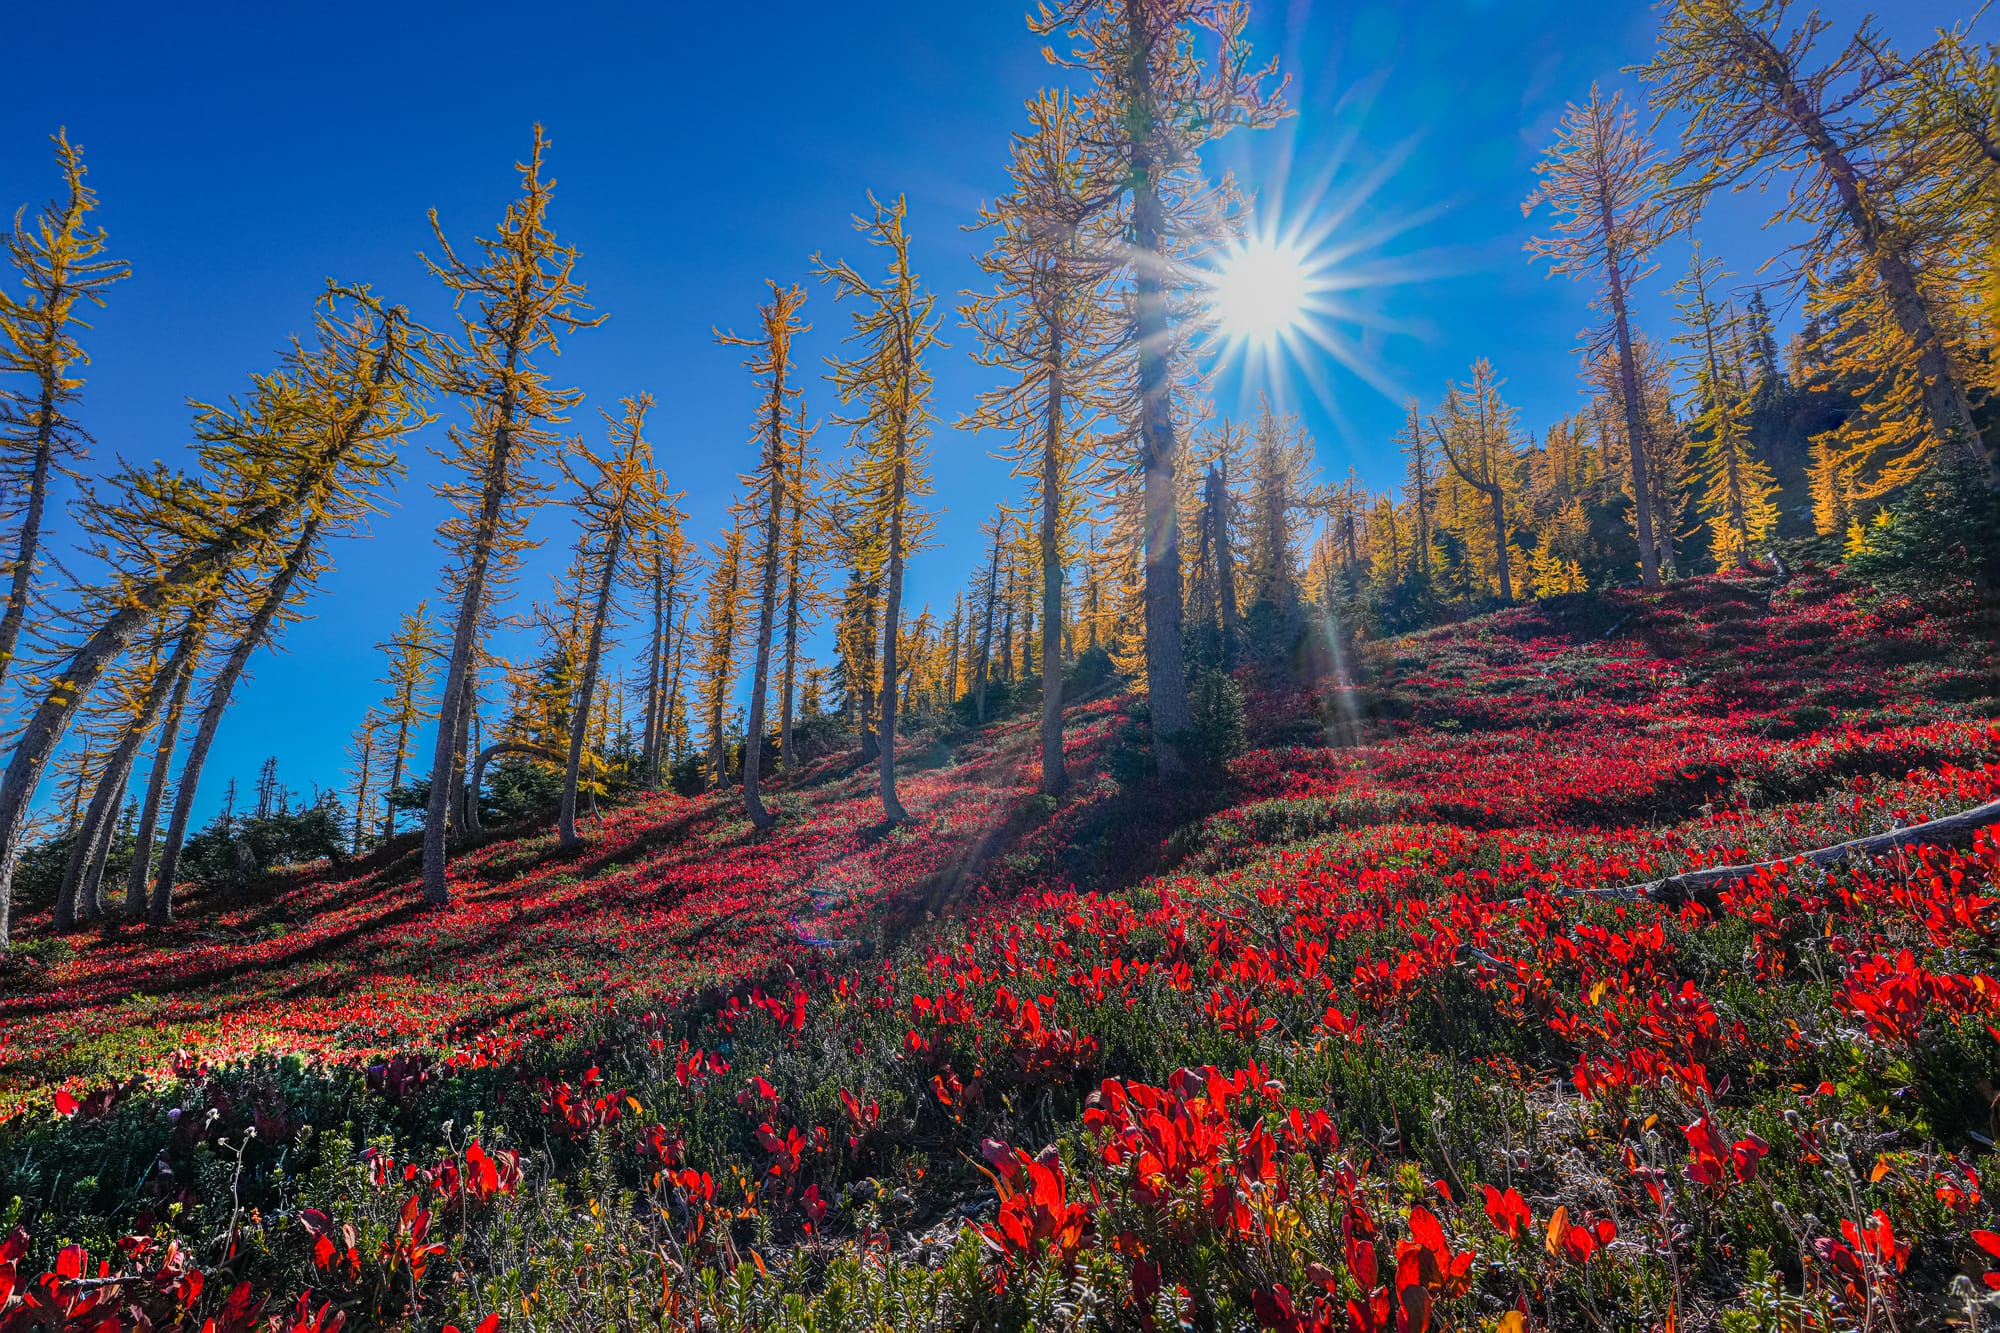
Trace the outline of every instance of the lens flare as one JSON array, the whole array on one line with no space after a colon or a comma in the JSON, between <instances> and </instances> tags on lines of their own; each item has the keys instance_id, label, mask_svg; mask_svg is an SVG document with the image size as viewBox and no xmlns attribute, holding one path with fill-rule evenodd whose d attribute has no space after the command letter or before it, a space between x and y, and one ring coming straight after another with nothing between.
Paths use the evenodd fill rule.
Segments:
<instances>
[{"instance_id":1,"label":"lens flare","mask_svg":"<svg viewBox=\"0 0 2000 1333\"><path fill-rule=\"evenodd\" d=\"M1225 336L1267 346L1300 327L1306 319L1310 280L1306 258L1297 248L1265 238L1251 238L1231 251L1217 267L1212 281L1215 316Z\"/></svg>"}]
</instances>

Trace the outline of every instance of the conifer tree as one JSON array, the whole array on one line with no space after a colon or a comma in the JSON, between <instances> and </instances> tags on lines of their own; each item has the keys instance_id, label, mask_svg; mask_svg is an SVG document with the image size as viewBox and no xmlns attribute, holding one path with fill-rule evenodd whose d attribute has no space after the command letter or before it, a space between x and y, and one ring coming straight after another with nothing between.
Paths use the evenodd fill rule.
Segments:
<instances>
[{"instance_id":1,"label":"conifer tree","mask_svg":"<svg viewBox=\"0 0 2000 1333\"><path fill-rule=\"evenodd\" d=\"M1658 52L1639 72L1652 86L1652 105L1682 117L1681 149L1667 169L1675 181L1667 200L1686 217L1720 191L1767 190L1781 174L1792 177L1772 221L1802 224L1810 233L1798 248L1808 267L1846 261L1863 269L1885 308L1882 329L1892 329L1906 346L1929 437L1991 487L1995 465L1981 437L1962 372L1941 321L1937 297L1926 291L1920 255L1921 231L1902 225L1894 157L1895 117L1881 114L1881 94L1899 72L1882 58L1883 43L1868 23L1826 60L1816 60L1815 47L1832 25L1814 11L1789 27L1789 0L1673 0L1663 24Z\"/></svg>"},{"instance_id":2,"label":"conifer tree","mask_svg":"<svg viewBox=\"0 0 2000 1333\"><path fill-rule=\"evenodd\" d=\"M1129 234L1134 381L1132 423L1145 517L1137 532L1143 538L1146 680L1157 766L1170 776L1186 768L1174 738L1191 727L1181 641L1182 586L1176 480L1179 446L1172 392L1180 338L1172 310L1187 281L1184 263L1218 235L1225 193L1212 190L1202 174L1201 149L1239 127L1268 127L1285 114L1281 92L1265 88L1276 66L1254 67L1243 33L1248 8L1228 0L1059 0L1040 3L1030 27L1042 36L1066 29L1073 40L1070 52L1050 59L1088 74L1091 84L1080 98L1087 184L1083 194L1119 211Z\"/></svg>"},{"instance_id":3,"label":"conifer tree","mask_svg":"<svg viewBox=\"0 0 2000 1333\"><path fill-rule=\"evenodd\" d=\"M733 524L720 542L711 544L710 572L705 594L701 639L702 702L707 725L711 784L720 787L728 779L728 749L725 728L726 709L736 679L736 653L743 635L743 561L745 542L741 526Z\"/></svg>"},{"instance_id":4,"label":"conifer tree","mask_svg":"<svg viewBox=\"0 0 2000 1333\"><path fill-rule=\"evenodd\" d=\"M176 782L175 800L164 839L148 917L150 925L163 926L171 922L172 892L203 769L223 717L254 652L271 638L282 617L291 615L304 585L309 587L317 573L322 522L309 519L267 587L255 587L244 595L256 599L233 633L232 647L209 681L203 707Z\"/></svg>"},{"instance_id":5,"label":"conifer tree","mask_svg":"<svg viewBox=\"0 0 2000 1333\"><path fill-rule=\"evenodd\" d=\"M1720 569L1741 568L1755 558L1756 549L1777 523L1776 484L1767 465L1755 455L1749 439L1749 394L1732 367L1737 330L1716 299L1712 286L1724 276L1719 261L1703 255L1697 242L1688 274L1675 286L1683 332L1675 341L1693 348L1693 377L1699 413L1694 420L1703 490L1698 507L1711 532L1711 548Z\"/></svg>"},{"instance_id":6,"label":"conifer tree","mask_svg":"<svg viewBox=\"0 0 2000 1333\"><path fill-rule=\"evenodd\" d=\"M1069 783L1063 763L1061 635L1046 633L1046 626L1060 623L1064 596L1066 531L1076 520L1075 494L1090 454L1077 437L1097 415L1114 405L1107 376L1108 358L1118 339L1105 290L1118 269L1117 254L1092 197L1076 107L1065 93L1044 92L1028 104L1030 129L1013 140L1008 195L982 208L979 225L993 235L980 264L995 290L970 297L959 312L980 339L979 363L1011 372L1012 381L982 394L979 408L961 425L997 430L1014 442L1005 454L1035 485L1041 579L1042 649L1041 792L1059 795Z\"/></svg>"},{"instance_id":7,"label":"conifer tree","mask_svg":"<svg viewBox=\"0 0 2000 1333\"><path fill-rule=\"evenodd\" d=\"M982 535L989 537L991 545L983 576L984 590L976 598L980 627L974 674L974 708L976 722L983 726L986 720L988 689L992 672L994 623L998 607L999 581L1003 558L1003 539L1005 515L1003 510L981 528Z\"/></svg>"},{"instance_id":8,"label":"conifer tree","mask_svg":"<svg viewBox=\"0 0 2000 1333\"><path fill-rule=\"evenodd\" d=\"M828 264L815 256L815 270L835 287L837 298L858 302L847 343L859 345L859 354L833 362L832 379L844 405L861 404L860 414L839 419L851 428L859 456L848 476L849 495L878 537L863 553L883 579L881 637L882 665L878 735L880 792L886 818L893 824L908 819L897 794L895 768L901 604L905 562L911 552L922 548L933 520L916 502L931 491L926 467L932 385L924 354L939 344L935 294L924 292L910 262L904 198L885 206L870 196L873 218L855 218L856 229L888 254L888 271L882 280L869 279L843 260Z\"/></svg>"},{"instance_id":9,"label":"conifer tree","mask_svg":"<svg viewBox=\"0 0 2000 1333\"><path fill-rule=\"evenodd\" d=\"M446 878L447 834L473 710L471 682L494 596L531 544L525 536L528 513L546 489L528 470L537 452L553 443L551 428L581 397L574 391L553 389L534 359L542 350L555 354L558 334L597 325L603 317L587 317L583 286L574 279L577 252L558 243L546 220L554 183L541 175L546 138L537 124L530 159L519 166L522 188L493 237L478 237L479 256L463 260L446 239L434 210L430 220L443 258L425 262L459 304L473 307L461 315L464 343L450 347L438 376L442 385L463 399L470 422L452 430L443 461L461 477L436 488L456 512L440 528L441 539L455 557L448 581L456 602L430 777L430 801L425 823L423 893L428 904L443 905L450 899Z\"/></svg>"},{"instance_id":10,"label":"conifer tree","mask_svg":"<svg viewBox=\"0 0 2000 1333\"><path fill-rule=\"evenodd\" d=\"M759 381L760 395L754 438L760 450L756 470L742 479L745 485L744 510L759 528L755 570L756 606L747 737L743 766L743 800L746 813L757 828L769 828L775 821L761 799L760 784L771 653L777 616L788 507L800 480L787 436L791 400L803 392L790 382L793 339L810 328L798 317L807 295L801 287L780 288L776 282L768 282L772 299L759 308L761 331L753 338L717 333L720 343L752 349L745 365Z\"/></svg>"},{"instance_id":11,"label":"conifer tree","mask_svg":"<svg viewBox=\"0 0 2000 1333\"><path fill-rule=\"evenodd\" d=\"M1430 438L1425 429L1418 400L1410 399L1406 405L1406 420L1402 433L1397 437L1406 458L1406 493L1414 526L1414 558L1416 571L1421 582L1428 586L1431 575L1436 478L1429 446Z\"/></svg>"},{"instance_id":12,"label":"conifer tree","mask_svg":"<svg viewBox=\"0 0 2000 1333\"><path fill-rule=\"evenodd\" d=\"M193 606L174 635L175 649L163 664L156 653L137 672L131 696L122 709L118 736L99 771L92 797L80 822L54 907L53 924L57 932L69 931L80 921L96 920L102 912L100 884L109 844L115 834L115 820L137 756L184 672L190 668L206 635L213 601Z\"/></svg>"},{"instance_id":13,"label":"conifer tree","mask_svg":"<svg viewBox=\"0 0 2000 1333\"><path fill-rule=\"evenodd\" d=\"M1597 277L1602 288L1596 304L1606 317L1603 326L1586 332L1585 361L1609 354L1616 356L1618 394L1629 438L1642 438L1645 415L1628 305L1629 286L1654 271L1645 258L1652 244L1647 213L1658 155L1636 125L1636 115L1617 92L1605 100L1594 83L1587 104L1570 105L1559 127L1556 142L1536 167L1541 182L1523 205L1524 214L1546 204L1555 215L1556 236L1534 238L1527 244L1531 254L1552 260L1550 273ZM1652 499L1654 487L1646 472L1646 450L1630 450L1642 587L1657 587L1660 581Z\"/></svg>"},{"instance_id":14,"label":"conifer tree","mask_svg":"<svg viewBox=\"0 0 2000 1333\"><path fill-rule=\"evenodd\" d=\"M349 777L354 811L350 846L352 855L359 856L364 850L372 784L379 767L378 749L382 719L371 710L363 718L349 742L350 769Z\"/></svg>"},{"instance_id":15,"label":"conifer tree","mask_svg":"<svg viewBox=\"0 0 2000 1333\"><path fill-rule=\"evenodd\" d=\"M691 600L686 590L698 563L693 543L684 534L685 519L672 496L661 498L657 520L645 529L632 532L632 565L637 587L647 598L651 621L647 665L647 681L642 703L641 769L646 787L656 789L670 760L674 650L677 638L685 635L686 604Z\"/></svg>"},{"instance_id":16,"label":"conifer tree","mask_svg":"<svg viewBox=\"0 0 2000 1333\"><path fill-rule=\"evenodd\" d=\"M88 327L80 315L86 303L104 307L106 289L131 271L125 263L104 258L105 232L88 228L88 215L97 207L96 195L85 183L81 153L61 130L52 137L65 192L31 220L17 212L12 232L0 233L0 246L28 293L24 299L0 284L0 492L17 505L4 613L0 613L0 684L12 668L33 599L50 484L83 449L88 438L72 416L84 382L76 371L88 361L74 331Z\"/></svg>"},{"instance_id":17,"label":"conifer tree","mask_svg":"<svg viewBox=\"0 0 2000 1333\"><path fill-rule=\"evenodd\" d=\"M200 664L199 654L180 671L174 683L159 730L154 756L134 833L132 858L128 867L125 896L125 916L135 922L146 918L154 841L187 704ZM205 651L204 644L196 652Z\"/></svg>"},{"instance_id":18,"label":"conifer tree","mask_svg":"<svg viewBox=\"0 0 2000 1333\"><path fill-rule=\"evenodd\" d=\"M388 674L379 680L390 692L373 714L376 728L383 733L383 754L389 766L385 790L382 836L385 842L394 837L397 830L393 793L403 785L405 767L411 756L416 729L436 713L429 695L445 645L429 612L427 601L420 600L414 610L403 614L391 639L376 646L387 658Z\"/></svg>"},{"instance_id":19,"label":"conifer tree","mask_svg":"<svg viewBox=\"0 0 2000 1333\"><path fill-rule=\"evenodd\" d=\"M817 567L824 546L823 513L816 499L822 478L810 447L815 431L807 425L802 403L793 430L793 462L795 485L791 486L784 539L782 604L785 635L781 652L780 690L779 767L787 773L798 765L794 746L795 696L799 683L801 640L811 614L822 608L823 599Z\"/></svg>"},{"instance_id":20,"label":"conifer tree","mask_svg":"<svg viewBox=\"0 0 2000 1333\"><path fill-rule=\"evenodd\" d=\"M1514 478L1516 411L1498 395L1502 383L1485 357L1475 361L1469 382L1448 384L1440 420L1433 418L1432 431L1450 468L1465 485L1478 495L1487 512L1493 546L1495 577L1500 598L1506 603L1514 600L1511 553L1512 528L1508 501L1517 484Z\"/></svg>"},{"instance_id":21,"label":"conifer tree","mask_svg":"<svg viewBox=\"0 0 2000 1333\"><path fill-rule=\"evenodd\" d=\"M578 492L574 500L585 528L579 551L587 578L579 584L588 590L588 604L579 608L585 621L580 669L569 734L559 818L559 844L567 849L582 845L576 827L577 795L607 629L613 613L614 592L628 558L627 544L631 530L651 528L657 522L660 487L651 467L650 446L643 437L644 419L654 400L645 393L623 400L620 417L604 416L611 427L612 452L601 458L577 441L571 443L558 465ZM569 461L571 454L581 459L581 465Z\"/></svg>"},{"instance_id":22,"label":"conifer tree","mask_svg":"<svg viewBox=\"0 0 2000 1333\"><path fill-rule=\"evenodd\" d=\"M34 790L64 731L105 671L156 620L212 595L222 580L283 561L287 541L300 525L331 528L359 521L398 465L396 445L421 419L408 366L409 325L401 311L387 309L362 290L334 287L317 313L313 348L294 345L283 370L258 378L248 407L199 409L197 424L203 480L157 470L125 469L91 498L81 515L111 573L106 584L90 591L78 613L85 628L46 679L0 780L0 946L7 942L11 879Z\"/></svg>"}]
</instances>

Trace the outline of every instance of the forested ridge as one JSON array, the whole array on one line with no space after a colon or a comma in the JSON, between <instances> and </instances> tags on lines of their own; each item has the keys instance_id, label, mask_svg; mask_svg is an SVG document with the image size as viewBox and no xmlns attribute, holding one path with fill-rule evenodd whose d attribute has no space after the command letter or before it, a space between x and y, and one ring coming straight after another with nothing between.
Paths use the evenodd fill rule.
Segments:
<instances>
[{"instance_id":1,"label":"forested ridge","mask_svg":"<svg viewBox=\"0 0 2000 1333\"><path fill-rule=\"evenodd\" d=\"M497 227L432 214L423 264L455 314L435 328L357 274L310 294L310 327L231 398L194 405L188 452L142 464L88 434L90 320L130 275L68 134L53 135L55 197L16 215L0 297L0 452L8 589L0 631L0 947L0 1329L738 1328L1903 1329L2000 1320L2000 1227L1980 1183L2000 1127L1997 573L2000 569L2000 73L1972 18L1911 51L1772 0L1670 0L1625 92L1580 88L1522 191L1527 260L1576 290L1577 345L1499 348L1404 410L1394 487L1328 474L1299 415L1220 406L1215 366L1243 341L1244 266L1274 262L1251 189L1210 169L1210 147L1314 112L1221 0L1062 0L1028 16L1052 66L1001 156L1009 184L958 237L888 191L714 327L756 392L725 527L695 528L651 385L587 402L556 356L619 308L561 222L557 145L536 126ZM341 614L320 586L349 544L433 518L444 566L409 578L337 791L208 770L246 677L302 617ZM1019 488L984 515L945 515L932 498L937 453L998 442ZM1579 409L1531 423L1507 400L1508 363L1574 358ZM1736 191L1769 201L1774 255L1711 254L1704 218ZM972 245L984 286L940 293L918 271L927 248ZM388 506L415 450L443 469L426 511ZM972 357L990 388L953 406L933 382L943 356ZM965 571L949 608L906 594L914 561ZM569 559L549 588L523 587L527 553L556 541ZM798 351L815 319L843 334L828 365ZM1671 324L1634 313L1640 288L1671 293ZM1810 852L1939 822L1815 862Z\"/></svg>"}]
</instances>

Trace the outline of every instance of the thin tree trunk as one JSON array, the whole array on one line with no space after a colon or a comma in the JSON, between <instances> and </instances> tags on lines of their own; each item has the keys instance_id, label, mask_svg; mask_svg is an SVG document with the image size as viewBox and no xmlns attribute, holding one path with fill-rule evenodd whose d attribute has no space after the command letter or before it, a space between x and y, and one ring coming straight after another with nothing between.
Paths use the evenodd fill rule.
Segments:
<instances>
[{"instance_id":1,"label":"thin tree trunk","mask_svg":"<svg viewBox=\"0 0 2000 1333\"><path fill-rule=\"evenodd\" d=\"M975 710L977 722L983 726L986 720L987 706L987 689L992 653L992 645L1001 543L1002 524L996 519L994 541L989 568L989 575L983 610L983 627L976 678Z\"/></svg>"},{"instance_id":2,"label":"thin tree trunk","mask_svg":"<svg viewBox=\"0 0 2000 1333\"><path fill-rule=\"evenodd\" d=\"M374 753L375 733L373 727L364 727L363 751L360 760L360 772L356 796L356 810L351 845L351 855L358 857L363 849L369 778L371 773Z\"/></svg>"},{"instance_id":3,"label":"thin tree trunk","mask_svg":"<svg viewBox=\"0 0 2000 1333\"><path fill-rule=\"evenodd\" d=\"M465 717L470 707L469 686L483 615L488 570L507 493L506 483L515 443L513 429L516 405L510 376L496 410L495 433L482 483L482 500L472 537L440 708L423 845L423 901L439 907L450 902L446 876L447 842L456 782L465 744ZM511 373L518 359L518 349L510 346L505 363ZM472 815L477 820L475 792Z\"/></svg>"},{"instance_id":4,"label":"thin tree trunk","mask_svg":"<svg viewBox=\"0 0 2000 1333\"><path fill-rule=\"evenodd\" d=\"M909 819L896 790L895 748L898 713L898 644L903 575L903 514L906 461L899 454L891 483L888 541L887 581L883 619L883 657L878 764L880 792L886 818L892 823L904 823ZM899 450L905 447L899 440Z\"/></svg>"},{"instance_id":5,"label":"thin tree trunk","mask_svg":"<svg viewBox=\"0 0 2000 1333\"><path fill-rule=\"evenodd\" d=\"M177 693L181 677L187 672L205 634L209 609L206 605L192 613L169 660L154 675L141 702L107 760L70 855L54 909L54 927L58 932L70 930L80 921L95 920L101 913L101 875L123 797L135 759L169 699Z\"/></svg>"},{"instance_id":6,"label":"thin tree trunk","mask_svg":"<svg viewBox=\"0 0 2000 1333\"><path fill-rule=\"evenodd\" d=\"M1235 580L1233 544L1231 538L1231 500L1226 469L1219 474L1215 553L1218 595L1224 643L1224 665L1233 664L1236 646L1240 635L1240 617Z\"/></svg>"},{"instance_id":7,"label":"thin tree trunk","mask_svg":"<svg viewBox=\"0 0 2000 1333\"><path fill-rule=\"evenodd\" d=\"M1069 784L1063 755L1063 692L1060 623L1062 613L1064 573L1060 548L1060 501L1063 412L1062 346L1060 332L1052 326L1041 482L1040 549L1042 568L1042 711L1040 729L1041 766L1040 789L1044 795L1059 796Z\"/></svg>"},{"instance_id":8,"label":"thin tree trunk","mask_svg":"<svg viewBox=\"0 0 2000 1333\"><path fill-rule=\"evenodd\" d=\"M1138 369L1140 457L1144 519L1146 663L1151 726L1156 764L1162 776L1177 776L1187 769L1177 739L1191 728L1182 645L1182 594L1175 484L1177 445L1172 414L1169 355L1171 334L1167 304L1167 265L1164 208L1151 177L1151 163L1143 149L1135 155L1134 170L1143 183L1134 193L1136 272L1134 308Z\"/></svg>"},{"instance_id":9,"label":"thin tree trunk","mask_svg":"<svg viewBox=\"0 0 2000 1333\"><path fill-rule=\"evenodd\" d=\"M2000 485L1996 459L1986 451L1964 383L1953 364L1918 283L1916 271L1896 244L1891 232L1869 202L1870 188L1851 158L1837 144L1821 116L1787 71L1780 75L1781 100L1788 117L1806 139L1833 182L1842 210L1870 257L1899 328L1915 347L1927 416L1936 440L1975 468L1989 488Z\"/></svg>"},{"instance_id":10,"label":"thin tree trunk","mask_svg":"<svg viewBox=\"0 0 2000 1333\"><path fill-rule=\"evenodd\" d=\"M1599 175L1599 224L1607 245L1606 274L1619 362L1619 381L1628 437L1635 503L1635 519L1640 555L1642 587L1657 588L1660 582L1660 564L1654 536L1655 523L1648 463L1644 446L1644 419L1635 352L1630 329L1622 255L1615 241L1615 219L1607 182Z\"/></svg>"},{"instance_id":11,"label":"thin tree trunk","mask_svg":"<svg viewBox=\"0 0 2000 1333\"><path fill-rule=\"evenodd\" d=\"M142 920L146 913L153 844L181 724L196 672L196 663L191 660L178 676L164 717L135 836L133 858L127 874L126 891L126 915L134 921Z\"/></svg>"},{"instance_id":12,"label":"thin tree trunk","mask_svg":"<svg viewBox=\"0 0 2000 1333\"><path fill-rule=\"evenodd\" d=\"M801 628L803 509L801 487L795 487L791 499L791 515L786 557L785 633L781 675L780 739L779 768L789 774L797 765L793 736L799 633Z\"/></svg>"},{"instance_id":13,"label":"thin tree trunk","mask_svg":"<svg viewBox=\"0 0 2000 1333\"><path fill-rule=\"evenodd\" d=\"M754 652L743 765L743 801L746 814L756 828L768 828L776 821L761 801L760 783L771 649L774 633L784 506L786 498L781 432L782 416L773 409L773 439L767 445L770 495L759 574L759 616ZM773 396L783 393L782 376L774 374Z\"/></svg>"},{"instance_id":14,"label":"thin tree trunk","mask_svg":"<svg viewBox=\"0 0 2000 1333\"><path fill-rule=\"evenodd\" d=\"M652 573L652 637L649 651L645 715L642 748L642 760L647 788L654 791L659 786L659 731L662 721L661 696L666 648L665 567L655 558Z\"/></svg>"},{"instance_id":15,"label":"thin tree trunk","mask_svg":"<svg viewBox=\"0 0 2000 1333\"><path fill-rule=\"evenodd\" d=\"M603 568L599 579L579 693L571 725L559 819L559 845L566 849L580 846L582 841L576 830L577 795L595 687L599 671L603 638L624 531L623 521L612 522L607 539Z\"/></svg>"},{"instance_id":16,"label":"thin tree trunk","mask_svg":"<svg viewBox=\"0 0 2000 1333\"><path fill-rule=\"evenodd\" d=\"M0 684L11 668L33 592L33 581L55 445L55 386L45 378L40 396L35 454L30 474L26 507L23 514L4 616L0 616Z\"/></svg>"},{"instance_id":17,"label":"thin tree trunk","mask_svg":"<svg viewBox=\"0 0 2000 1333\"><path fill-rule=\"evenodd\" d=\"M322 521L316 517L308 521L258 607L210 685L203 711L176 785L175 802L161 856L149 917L150 924L162 927L171 921L171 895L203 766L232 693L247 666L250 657L269 632L317 538Z\"/></svg>"}]
</instances>

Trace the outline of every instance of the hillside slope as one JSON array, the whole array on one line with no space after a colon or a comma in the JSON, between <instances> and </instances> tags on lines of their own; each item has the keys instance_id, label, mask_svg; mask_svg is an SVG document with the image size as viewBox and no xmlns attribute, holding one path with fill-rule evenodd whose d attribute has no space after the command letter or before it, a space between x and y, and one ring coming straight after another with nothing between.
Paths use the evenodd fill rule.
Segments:
<instances>
[{"instance_id":1,"label":"hillside slope","mask_svg":"<svg viewBox=\"0 0 2000 1333\"><path fill-rule=\"evenodd\" d=\"M1953 1277L1981 1280L1992 1212L1978 1185L2000 1079L2000 992L1992 973L2000 842L1908 852L1872 867L1763 873L1708 897L1669 904L1575 895L1702 865L1762 860L1992 800L2000 791L2000 683L1988 623L1967 613L1860 597L1815 574L1545 602L1383 645L1359 687L1311 692L1251 680L1252 748L1215 781L1162 790L1142 779L1143 727L1124 698L1084 704L1069 723L1078 791L1060 805L1031 797L1025 722L911 751L910 828L883 830L861 777L826 766L783 795L779 830L755 836L723 797L633 805L607 815L582 859L563 861L545 835L498 841L460 860L452 911L419 916L408 864L304 876L265 903L202 912L164 941L81 941L14 972L0 1014L19 1111L0 1145L0 1194L16 1194L35 1250L137 1230L183 1241L175 1260L370 1326L502 1318L504 1327L974 1327L1709 1327L1727 1310L1762 1312L1742 1327L1909 1327L1963 1314ZM163 1322L221 1299L160 1295L158 1241L127 1243L136 1279L107 1289Z\"/></svg>"}]
</instances>

